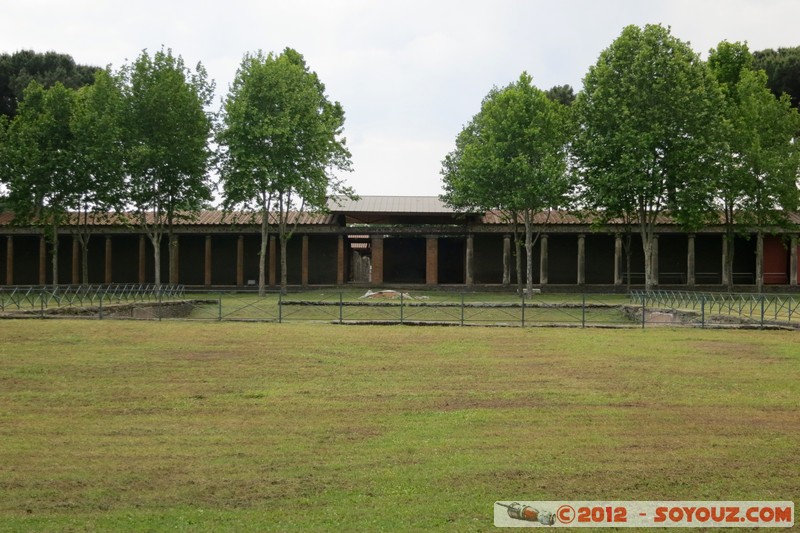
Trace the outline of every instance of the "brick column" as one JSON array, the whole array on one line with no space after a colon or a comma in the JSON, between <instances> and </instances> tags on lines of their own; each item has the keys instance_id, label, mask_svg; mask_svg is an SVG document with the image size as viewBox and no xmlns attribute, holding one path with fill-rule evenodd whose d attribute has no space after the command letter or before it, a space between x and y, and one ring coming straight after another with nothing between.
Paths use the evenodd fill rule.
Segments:
<instances>
[{"instance_id":1,"label":"brick column","mask_svg":"<svg viewBox=\"0 0 800 533\"><path fill-rule=\"evenodd\" d=\"M47 261L47 246L46 241L44 236L41 236L39 242L39 285L46 285Z\"/></svg>"},{"instance_id":2,"label":"brick column","mask_svg":"<svg viewBox=\"0 0 800 533\"><path fill-rule=\"evenodd\" d=\"M273 287L277 285L277 257L278 253L277 244L277 239L274 235L269 237L268 253L269 255L269 285Z\"/></svg>"},{"instance_id":3,"label":"brick column","mask_svg":"<svg viewBox=\"0 0 800 533\"><path fill-rule=\"evenodd\" d=\"M467 237L466 245L465 270L465 281L467 286L474 286L474 237L470 233Z\"/></svg>"},{"instance_id":4,"label":"brick column","mask_svg":"<svg viewBox=\"0 0 800 533\"><path fill-rule=\"evenodd\" d=\"M577 285L585 285L585 234L579 234L578 237L577 279Z\"/></svg>"},{"instance_id":5,"label":"brick column","mask_svg":"<svg viewBox=\"0 0 800 533\"><path fill-rule=\"evenodd\" d=\"M6 240L7 240L6 268L6 285L14 285L14 243L13 236L9 235Z\"/></svg>"},{"instance_id":6,"label":"brick column","mask_svg":"<svg viewBox=\"0 0 800 533\"><path fill-rule=\"evenodd\" d=\"M438 285L438 237L434 236L428 236L426 239L426 285L433 286Z\"/></svg>"},{"instance_id":7,"label":"brick column","mask_svg":"<svg viewBox=\"0 0 800 533\"><path fill-rule=\"evenodd\" d=\"M540 238L540 285L548 285L548 236L544 233ZM521 275L519 272L517 276Z\"/></svg>"},{"instance_id":8,"label":"brick column","mask_svg":"<svg viewBox=\"0 0 800 533\"><path fill-rule=\"evenodd\" d=\"M212 283L212 240L211 235L206 235L205 240L205 250L204 273L204 285L209 287Z\"/></svg>"},{"instance_id":9,"label":"brick column","mask_svg":"<svg viewBox=\"0 0 800 533\"><path fill-rule=\"evenodd\" d=\"M696 281L695 276L696 265L695 246L695 235L689 233L687 243L687 286L694 286Z\"/></svg>"},{"instance_id":10,"label":"brick column","mask_svg":"<svg viewBox=\"0 0 800 533\"><path fill-rule=\"evenodd\" d=\"M146 284L146 239L145 235L139 235L138 252L138 279L140 284Z\"/></svg>"},{"instance_id":11,"label":"brick column","mask_svg":"<svg viewBox=\"0 0 800 533\"><path fill-rule=\"evenodd\" d=\"M112 283L112 277L113 273L112 269L113 261L113 256L111 236L107 235L105 238L105 246L104 269L104 283L108 284Z\"/></svg>"},{"instance_id":12,"label":"brick column","mask_svg":"<svg viewBox=\"0 0 800 533\"><path fill-rule=\"evenodd\" d=\"M237 263L236 286L243 286L244 284L244 235L239 235L237 242Z\"/></svg>"},{"instance_id":13,"label":"brick column","mask_svg":"<svg viewBox=\"0 0 800 533\"><path fill-rule=\"evenodd\" d=\"M798 286L798 238L796 234L791 237L790 264L790 286Z\"/></svg>"},{"instance_id":14,"label":"brick column","mask_svg":"<svg viewBox=\"0 0 800 533\"><path fill-rule=\"evenodd\" d=\"M382 237L372 237L371 242L371 252L372 276L371 283L374 285L379 285L383 283L383 266L384 261L383 246L384 242Z\"/></svg>"},{"instance_id":15,"label":"brick column","mask_svg":"<svg viewBox=\"0 0 800 533\"><path fill-rule=\"evenodd\" d=\"M622 275L623 248L622 239L620 234L615 234L615 241L614 264L614 285L618 286L622 285L623 280Z\"/></svg>"},{"instance_id":16,"label":"brick column","mask_svg":"<svg viewBox=\"0 0 800 533\"><path fill-rule=\"evenodd\" d=\"M503 241L503 286L509 286L511 282L511 266L512 262L511 251L511 243L510 236L504 234Z\"/></svg>"},{"instance_id":17,"label":"brick column","mask_svg":"<svg viewBox=\"0 0 800 533\"><path fill-rule=\"evenodd\" d=\"M337 244L337 285L341 286L345 284L345 255L344 236L339 234Z\"/></svg>"},{"instance_id":18,"label":"brick column","mask_svg":"<svg viewBox=\"0 0 800 533\"><path fill-rule=\"evenodd\" d=\"M308 285L309 275L309 237L303 234L301 242L302 245L301 250L301 283L304 287Z\"/></svg>"}]
</instances>

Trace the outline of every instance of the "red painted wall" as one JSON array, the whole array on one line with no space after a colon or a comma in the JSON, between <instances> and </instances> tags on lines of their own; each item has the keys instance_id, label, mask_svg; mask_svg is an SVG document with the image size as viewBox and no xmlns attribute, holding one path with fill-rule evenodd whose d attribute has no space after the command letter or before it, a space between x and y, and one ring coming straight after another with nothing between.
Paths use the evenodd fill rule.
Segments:
<instances>
[{"instance_id":1,"label":"red painted wall","mask_svg":"<svg viewBox=\"0 0 800 533\"><path fill-rule=\"evenodd\" d=\"M783 242L781 238L774 236L764 236L764 284L789 284L789 278L788 267L789 263L789 251Z\"/></svg>"}]
</instances>

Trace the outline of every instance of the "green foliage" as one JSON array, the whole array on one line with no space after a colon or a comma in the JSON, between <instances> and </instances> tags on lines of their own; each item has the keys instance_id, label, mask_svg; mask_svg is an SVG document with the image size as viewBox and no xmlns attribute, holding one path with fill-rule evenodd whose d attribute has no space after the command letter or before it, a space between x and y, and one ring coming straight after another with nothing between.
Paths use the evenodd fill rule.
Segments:
<instances>
[{"instance_id":1,"label":"green foliage","mask_svg":"<svg viewBox=\"0 0 800 533\"><path fill-rule=\"evenodd\" d=\"M571 85L565 84L567 85L555 86L548 90L545 93L549 99L567 106L571 106L575 102L576 98L573 87Z\"/></svg>"},{"instance_id":2,"label":"green foliage","mask_svg":"<svg viewBox=\"0 0 800 533\"><path fill-rule=\"evenodd\" d=\"M787 94L776 100L767 85L766 72L753 70L751 56L745 44L723 42L710 54L709 65L722 86L725 97L723 140L716 155L717 165L716 179L718 203L723 212L728 244L728 259L723 277L732 290L733 246L735 232L749 232L752 227L785 226L789 223L787 212L798 208L797 176L800 169L800 152L795 141L795 133L800 130L800 116Z\"/></svg>"},{"instance_id":3,"label":"green foliage","mask_svg":"<svg viewBox=\"0 0 800 533\"><path fill-rule=\"evenodd\" d=\"M56 82L60 82L66 87L75 89L92 83L94 74L99 69L96 67L76 64L71 56L54 52L39 53L29 50L22 50L11 54L0 54L0 114L13 118L16 114L18 103L23 98L23 93L31 81L36 81L45 88L52 87Z\"/></svg>"},{"instance_id":4,"label":"green foliage","mask_svg":"<svg viewBox=\"0 0 800 533\"><path fill-rule=\"evenodd\" d=\"M532 256L533 239L531 225L535 214L567 205L570 183L567 171L567 143L570 133L569 111L566 106L551 100L545 93L532 85L532 78L524 72L517 81L500 90L493 88L482 102L481 109L457 136L455 149L444 158L442 171L445 193L441 196L444 202L456 208L470 210L488 210L497 209L522 215L526 231L525 244L527 252L527 282L528 294L532 294Z\"/></svg>"},{"instance_id":5,"label":"green foliage","mask_svg":"<svg viewBox=\"0 0 800 533\"><path fill-rule=\"evenodd\" d=\"M800 106L800 47L788 47L790 48L769 49L753 52L754 68L764 70L767 74L769 87L775 96L779 97L784 94L788 94L791 100L792 106L796 108Z\"/></svg>"},{"instance_id":6,"label":"green foliage","mask_svg":"<svg viewBox=\"0 0 800 533\"><path fill-rule=\"evenodd\" d=\"M210 104L213 93L213 83L208 81L205 69L200 63L193 72L185 66L182 58L173 56L172 51L161 49L151 57L146 50L131 64L124 67L120 73L124 103L122 123L126 163L125 168L129 175L128 200L136 210L139 224L147 231L153 244L156 257L156 283L160 283L160 261L159 252L161 237L165 233L171 236L174 222L196 211L211 198L208 170L211 154L208 144L212 129L212 120L204 108ZM173 246L170 246L170 274L174 280Z\"/></svg>"},{"instance_id":7,"label":"green foliage","mask_svg":"<svg viewBox=\"0 0 800 533\"><path fill-rule=\"evenodd\" d=\"M723 95L707 67L687 44L673 37L668 29L657 24L644 27L628 26L609 48L602 52L596 65L592 66L584 81L585 86L576 103L581 126L574 144L584 185L584 202L607 219L619 217L629 219L640 227L645 254L647 286L654 284L651 259L653 232L658 216L666 210L688 229L700 226L712 210L713 188L708 177L713 167L709 154L714 153Z\"/></svg>"},{"instance_id":8,"label":"green foliage","mask_svg":"<svg viewBox=\"0 0 800 533\"><path fill-rule=\"evenodd\" d=\"M221 151L221 176L225 209L241 209L260 213L262 226L262 251L260 287L264 287L263 260L266 247L269 214L276 208L279 237L283 246L291 234L288 224L289 211L324 210L329 193L353 197L353 191L344 185L333 171L350 169L350 155L343 137L344 111L339 102L330 102L325 94L325 87L314 72L310 71L301 54L287 47L280 55L258 53L245 55L225 102L222 115L222 125L217 136ZM286 266L282 259L281 270L282 285L285 289Z\"/></svg>"},{"instance_id":9,"label":"green foliage","mask_svg":"<svg viewBox=\"0 0 800 533\"><path fill-rule=\"evenodd\" d=\"M564 106L551 101L544 93L532 85L530 76L523 72L518 81L501 90L492 89L483 102L480 111L457 137L455 150L448 154L443 162L442 172L445 192L441 199L455 208L482 210L500 209L519 212L527 211L537 212L565 205L569 184L566 171L566 143L569 133L568 115Z\"/></svg>"}]
</instances>

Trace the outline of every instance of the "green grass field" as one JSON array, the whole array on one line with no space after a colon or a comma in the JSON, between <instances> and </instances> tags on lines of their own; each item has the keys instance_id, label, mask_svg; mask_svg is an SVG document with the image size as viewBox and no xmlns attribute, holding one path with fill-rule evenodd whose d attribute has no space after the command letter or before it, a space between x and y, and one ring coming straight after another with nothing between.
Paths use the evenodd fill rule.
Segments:
<instances>
[{"instance_id":1,"label":"green grass field","mask_svg":"<svg viewBox=\"0 0 800 533\"><path fill-rule=\"evenodd\" d=\"M535 328L375 327L306 324L37 320L0 321L0 531L167 530L190 531L491 531L495 500L798 500L800 481L800 336L786 331L708 331L693 329L595 330Z\"/></svg>"}]
</instances>

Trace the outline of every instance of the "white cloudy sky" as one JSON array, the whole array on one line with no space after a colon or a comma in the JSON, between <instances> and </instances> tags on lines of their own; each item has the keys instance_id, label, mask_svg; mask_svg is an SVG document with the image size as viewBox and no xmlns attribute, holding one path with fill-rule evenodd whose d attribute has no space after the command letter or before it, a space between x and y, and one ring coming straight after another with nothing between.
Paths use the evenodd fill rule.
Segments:
<instances>
[{"instance_id":1,"label":"white cloudy sky","mask_svg":"<svg viewBox=\"0 0 800 533\"><path fill-rule=\"evenodd\" d=\"M108 0L0 0L0 53L26 49L69 53L79 63L118 67L145 50L168 46L192 65L201 60L216 83L219 100L226 91L245 51L279 51L288 46L300 51L325 84L330 98L341 102L347 114L346 133L355 169L346 179L361 195L435 195L441 193L440 164L461 128L479 108L480 101L493 85L503 86L527 70L542 89L567 83L579 90L587 69L628 24L660 23L671 26L674 35L689 42L702 54L722 40L747 41L752 50L800 45L800 3L796 0L539 0L229 0L225 1L173 0L123 2Z\"/></svg>"}]
</instances>

